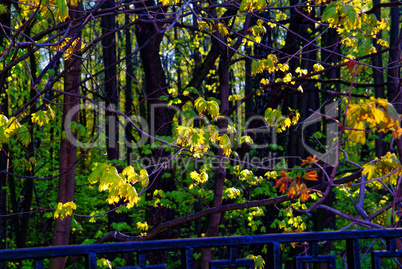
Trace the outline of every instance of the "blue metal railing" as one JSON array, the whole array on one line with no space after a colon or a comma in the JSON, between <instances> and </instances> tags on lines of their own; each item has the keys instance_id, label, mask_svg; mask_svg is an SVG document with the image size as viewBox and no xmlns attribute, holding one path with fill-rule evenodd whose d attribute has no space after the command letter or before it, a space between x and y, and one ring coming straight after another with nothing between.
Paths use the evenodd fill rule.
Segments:
<instances>
[{"instance_id":1,"label":"blue metal railing","mask_svg":"<svg viewBox=\"0 0 402 269\"><path fill-rule=\"evenodd\" d=\"M210 268L233 268L237 267L254 268L254 259L238 258L238 247L250 245L268 245L269 253L266 268L283 269L280 243L303 242L308 242L310 251L301 256L296 256L294 260L296 268L302 269L305 263L327 263L329 268L336 268L336 255L319 255L319 242L332 241L346 241L346 261L348 269L361 269L360 258L359 239L383 239L386 244L386 250L370 251L372 268L377 269L381 268L383 258L391 258L402 257L402 250L396 250L396 238L402 238L402 229L385 229L379 230L345 231L339 232L318 232L286 234L271 234L247 236L218 237L208 238L181 239L115 243L84 245L75 245L55 247L47 247L6 250L0 250L0 261L14 261L30 259L35 260L36 268L44 268L43 259L52 257L73 256L85 256L85 267L91 269L96 267L97 254L132 252L138 253L138 266L121 268L166 268L166 264L156 265L146 265L146 252L158 250L182 250L183 260L182 268L194 268L193 249L216 247L230 247L230 257L226 260L215 260L210 262Z\"/></svg>"}]
</instances>

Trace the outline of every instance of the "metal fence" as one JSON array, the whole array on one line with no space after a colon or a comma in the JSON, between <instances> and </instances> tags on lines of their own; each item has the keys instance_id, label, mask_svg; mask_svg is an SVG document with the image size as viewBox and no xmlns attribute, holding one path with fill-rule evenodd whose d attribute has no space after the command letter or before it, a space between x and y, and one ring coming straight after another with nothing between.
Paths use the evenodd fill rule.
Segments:
<instances>
[{"instance_id":1,"label":"metal fence","mask_svg":"<svg viewBox=\"0 0 402 269\"><path fill-rule=\"evenodd\" d=\"M246 246L267 245L268 249L265 268L272 268L277 269L284 268L282 257L281 244L296 242L306 244L307 250L301 255L293 258L295 268L304 268L304 264L319 263L326 263L328 268L336 268L339 255L333 254L320 255L319 245L325 242L341 241L345 243L343 268L366 268L361 265L362 251L359 240L375 239L385 246L383 250L375 250L365 247L364 256L370 256L372 268L390 268L384 265L384 259L391 259L398 263L397 257L402 257L402 250L397 250L397 240L402 237L402 229L386 229L382 230L372 230L329 232L294 233L286 234L270 234L260 235L205 238L162 240L135 242L114 243L52 247L31 248L0 251L0 261L15 261L31 259L37 268L44 268L44 259L53 257L68 256L85 256L85 268L97 268L97 256L104 254L128 252L134 252L138 254L138 266L120 267L121 268L169 268L167 264L155 265L146 265L146 253L150 251L163 250L181 250L181 263L180 268L194 268L194 250L212 247L216 248L225 247L230 250L227 259L210 261L210 268L254 268L254 260L239 256L239 249Z\"/></svg>"}]
</instances>

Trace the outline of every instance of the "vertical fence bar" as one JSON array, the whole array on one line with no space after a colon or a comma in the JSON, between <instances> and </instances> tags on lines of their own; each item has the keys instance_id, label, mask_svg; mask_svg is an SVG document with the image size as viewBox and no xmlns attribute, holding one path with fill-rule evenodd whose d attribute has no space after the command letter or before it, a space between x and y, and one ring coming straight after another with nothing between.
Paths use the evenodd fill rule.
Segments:
<instances>
[{"instance_id":1,"label":"vertical fence bar","mask_svg":"<svg viewBox=\"0 0 402 269\"><path fill-rule=\"evenodd\" d=\"M396 243L395 238L388 238L386 239L387 245L387 250L391 252L394 252L396 249Z\"/></svg>"},{"instance_id":2,"label":"vertical fence bar","mask_svg":"<svg viewBox=\"0 0 402 269\"><path fill-rule=\"evenodd\" d=\"M146 253L141 252L139 253L138 254L138 263L140 268L145 268L146 266Z\"/></svg>"},{"instance_id":3,"label":"vertical fence bar","mask_svg":"<svg viewBox=\"0 0 402 269\"><path fill-rule=\"evenodd\" d=\"M187 249L181 249L182 256L181 254L182 260L182 268L191 269L195 268L194 267L193 253L193 249L190 247L185 248Z\"/></svg>"},{"instance_id":4,"label":"vertical fence bar","mask_svg":"<svg viewBox=\"0 0 402 269\"><path fill-rule=\"evenodd\" d=\"M89 253L86 257L85 261L86 263L86 268L89 269L96 269L97 267L97 257L96 253Z\"/></svg>"},{"instance_id":5,"label":"vertical fence bar","mask_svg":"<svg viewBox=\"0 0 402 269\"><path fill-rule=\"evenodd\" d=\"M273 266L272 267L272 268L277 269L282 269L282 263L281 254L280 245L278 242L274 242L270 244L268 244L268 251L269 259Z\"/></svg>"},{"instance_id":6,"label":"vertical fence bar","mask_svg":"<svg viewBox=\"0 0 402 269\"><path fill-rule=\"evenodd\" d=\"M230 247L230 259L233 263L237 258L238 254L238 247Z\"/></svg>"},{"instance_id":7,"label":"vertical fence bar","mask_svg":"<svg viewBox=\"0 0 402 269\"><path fill-rule=\"evenodd\" d=\"M360 255L359 244L358 239L351 239L346 241L347 261L348 269L360 269Z\"/></svg>"},{"instance_id":8,"label":"vertical fence bar","mask_svg":"<svg viewBox=\"0 0 402 269\"><path fill-rule=\"evenodd\" d=\"M44 266L44 260L40 259L42 260L35 260L35 269L42 269L46 268Z\"/></svg>"}]
</instances>

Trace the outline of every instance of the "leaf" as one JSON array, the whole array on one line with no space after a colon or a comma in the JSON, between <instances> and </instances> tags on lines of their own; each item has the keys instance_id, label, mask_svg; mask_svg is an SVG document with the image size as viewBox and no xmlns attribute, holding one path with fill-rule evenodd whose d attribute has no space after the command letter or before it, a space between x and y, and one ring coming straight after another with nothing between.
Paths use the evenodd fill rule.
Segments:
<instances>
[{"instance_id":1,"label":"leaf","mask_svg":"<svg viewBox=\"0 0 402 269\"><path fill-rule=\"evenodd\" d=\"M218 116L219 114L219 106L217 102L213 100L212 101L208 101L207 104L208 111L212 118L214 118Z\"/></svg>"},{"instance_id":2,"label":"leaf","mask_svg":"<svg viewBox=\"0 0 402 269\"><path fill-rule=\"evenodd\" d=\"M198 113L202 114L207 108L207 103L202 97L198 97L200 98L197 98L194 104L195 104L195 107L198 112Z\"/></svg>"},{"instance_id":3,"label":"leaf","mask_svg":"<svg viewBox=\"0 0 402 269\"><path fill-rule=\"evenodd\" d=\"M247 143L253 145L254 143L254 142L250 136L242 136L240 139L240 144Z\"/></svg>"},{"instance_id":4,"label":"leaf","mask_svg":"<svg viewBox=\"0 0 402 269\"><path fill-rule=\"evenodd\" d=\"M227 30L226 26L221 23L218 23L218 30L220 34L224 37L228 35L229 33L228 28Z\"/></svg>"},{"instance_id":5,"label":"leaf","mask_svg":"<svg viewBox=\"0 0 402 269\"><path fill-rule=\"evenodd\" d=\"M27 127L25 126L21 126L21 127L18 134L17 133L17 138L20 142L26 146L31 142L31 136L29 131Z\"/></svg>"},{"instance_id":6,"label":"leaf","mask_svg":"<svg viewBox=\"0 0 402 269\"><path fill-rule=\"evenodd\" d=\"M303 178L307 179L305 180L314 181L318 181L317 176L318 176L316 171L312 170L314 171L309 171L303 175Z\"/></svg>"},{"instance_id":7,"label":"leaf","mask_svg":"<svg viewBox=\"0 0 402 269\"><path fill-rule=\"evenodd\" d=\"M59 202L57 206L57 208L54 214L54 218L60 218L62 221L65 217L70 216L71 216L73 212L73 210L78 209L73 201L69 201L71 202L63 203Z\"/></svg>"},{"instance_id":8,"label":"leaf","mask_svg":"<svg viewBox=\"0 0 402 269\"><path fill-rule=\"evenodd\" d=\"M224 153L227 157L230 156L232 150L231 149L231 142L229 137L226 134L219 137L219 145L223 150Z\"/></svg>"},{"instance_id":9,"label":"leaf","mask_svg":"<svg viewBox=\"0 0 402 269\"><path fill-rule=\"evenodd\" d=\"M304 202L308 200L309 196L308 188L307 188L306 184L302 183L300 186L300 197L301 201L303 201Z\"/></svg>"},{"instance_id":10,"label":"leaf","mask_svg":"<svg viewBox=\"0 0 402 269\"><path fill-rule=\"evenodd\" d=\"M337 12L337 8L336 7L337 3L338 2L334 1L329 4L328 5L325 9L322 16L322 21L329 21L329 20L334 18Z\"/></svg>"},{"instance_id":11,"label":"leaf","mask_svg":"<svg viewBox=\"0 0 402 269\"><path fill-rule=\"evenodd\" d=\"M364 169L363 168L362 174L366 175L368 180L370 180L375 177L376 171L376 165L372 164L367 164L363 165Z\"/></svg>"},{"instance_id":12,"label":"leaf","mask_svg":"<svg viewBox=\"0 0 402 269\"><path fill-rule=\"evenodd\" d=\"M4 4L0 4L0 14L4 14L8 12L7 8Z\"/></svg>"},{"instance_id":13,"label":"leaf","mask_svg":"<svg viewBox=\"0 0 402 269\"><path fill-rule=\"evenodd\" d=\"M48 109L48 114L50 114L50 116L53 120L54 118L55 120L56 114L53 109L49 106L51 105L46 105Z\"/></svg>"},{"instance_id":14,"label":"leaf","mask_svg":"<svg viewBox=\"0 0 402 269\"><path fill-rule=\"evenodd\" d=\"M396 110L394 106L392 104L388 103L387 102L386 109L386 110L390 118L394 121L398 121L399 119L399 115Z\"/></svg>"},{"instance_id":15,"label":"leaf","mask_svg":"<svg viewBox=\"0 0 402 269\"><path fill-rule=\"evenodd\" d=\"M55 14L59 21L64 22L68 17L69 19L69 11L68 6L66 2L66 0L56 0L56 7Z\"/></svg>"},{"instance_id":16,"label":"leaf","mask_svg":"<svg viewBox=\"0 0 402 269\"><path fill-rule=\"evenodd\" d=\"M302 159L302 163L301 166L308 165L310 165L318 161L316 157L316 155L312 156L314 157L308 156L307 159L303 160Z\"/></svg>"},{"instance_id":17,"label":"leaf","mask_svg":"<svg viewBox=\"0 0 402 269\"><path fill-rule=\"evenodd\" d=\"M146 169L141 169L140 172L140 181L143 187L148 187L149 183L149 178L148 173Z\"/></svg>"},{"instance_id":18,"label":"leaf","mask_svg":"<svg viewBox=\"0 0 402 269\"><path fill-rule=\"evenodd\" d=\"M41 110L39 111L31 114L32 122L35 123L36 123L41 127L45 124L49 123L49 118L46 113L46 112Z\"/></svg>"}]
</instances>

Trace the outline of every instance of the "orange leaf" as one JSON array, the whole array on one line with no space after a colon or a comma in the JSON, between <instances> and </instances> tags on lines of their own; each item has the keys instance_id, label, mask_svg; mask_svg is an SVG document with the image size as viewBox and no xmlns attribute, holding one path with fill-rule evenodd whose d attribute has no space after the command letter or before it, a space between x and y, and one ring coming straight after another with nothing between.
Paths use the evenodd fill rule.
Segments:
<instances>
[{"instance_id":1,"label":"orange leaf","mask_svg":"<svg viewBox=\"0 0 402 269\"><path fill-rule=\"evenodd\" d=\"M316 172L317 171L312 170L314 171L310 171L304 174L303 177L304 178L307 180L312 181L318 181L317 176L318 176Z\"/></svg>"},{"instance_id":2,"label":"orange leaf","mask_svg":"<svg viewBox=\"0 0 402 269\"><path fill-rule=\"evenodd\" d=\"M291 181L291 180L282 169L281 174L281 178L277 180L275 187L278 188L281 193L284 193L286 190L288 186Z\"/></svg>"},{"instance_id":3,"label":"orange leaf","mask_svg":"<svg viewBox=\"0 0 402 269\"><path fill-rule=\"evenodd\" d=\"M298 194L299 188L295 182L292 182L292 183L289 189L288 194L291 198L293 198Z\"/></svg>"},{"instance_id":4,"label":"orange leaf","mask_svg":"<svg viewBox=\"0 0 402 269\"><path fill-rule=\"evenodd\" d=\"M302 164L301 164L302 166L307 165L313 164L314 163L318 161L316 157L316 155L312 156L314 157L309 156L306 160L302 160Z\"/></svg>"},{"instance_id":5,"label":"orange leaf","mask_svg":"<svg viewBox=\"0 0 402 269\"><path fill-rule=\"evenodd\" d=\"M303 182L300 187L300 191L301 195L300 194L301 201L305 202L306 201L308 200L309 196L307 187Z\"/></svg>"}]
</instances>

